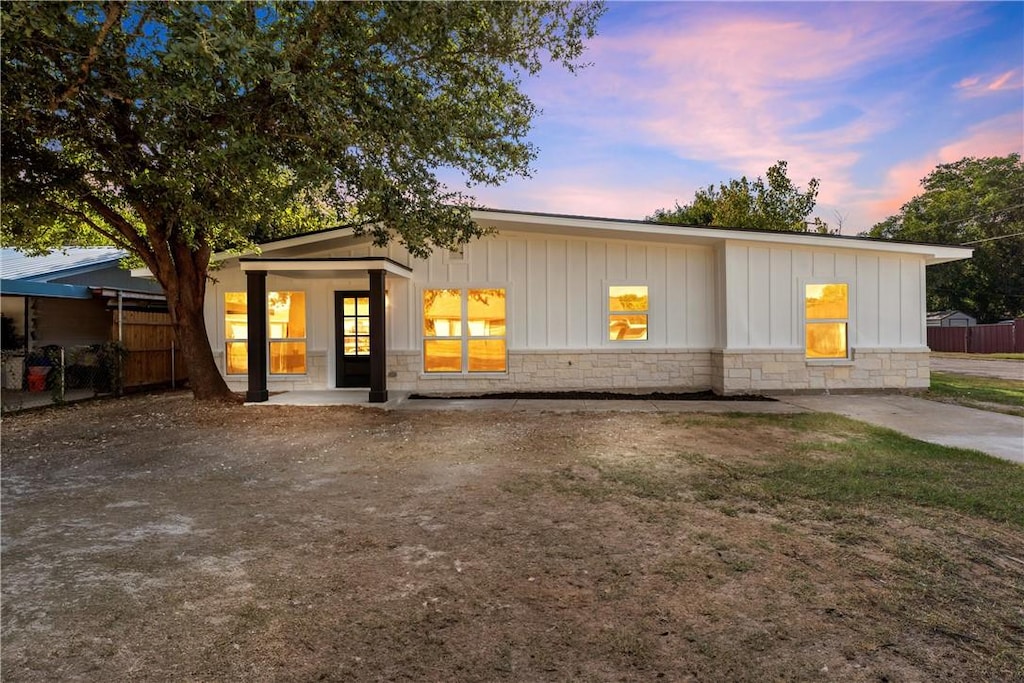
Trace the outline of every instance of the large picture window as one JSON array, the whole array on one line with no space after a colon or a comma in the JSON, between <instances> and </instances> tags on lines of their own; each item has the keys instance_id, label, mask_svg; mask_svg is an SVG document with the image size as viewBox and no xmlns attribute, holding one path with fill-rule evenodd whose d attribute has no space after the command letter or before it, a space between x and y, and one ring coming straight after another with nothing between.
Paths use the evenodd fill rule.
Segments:
<instances>
[{"instance_id":1,"label":"large picture window","mask_svg":"<svg viewBox=\"0 0 1024 683\"><path fill-rule=\"evenodd\" d=\"M423 291L423 351L424 373L505 372L507 368L506 353L506 294L504 289L429 289Z\"/></svg>"},{"instance_id":2,"label":"large picture window","mask_svg":"<svg viewBox=\"0 0 1024 683\"><path fill-rule=\"evenodd\" d=\"M647 286L635 286L613 285L608 287L608 340L613 341L633 340L638 341L647 340L648 333L649 299Z\"/></svg>"},{"instance_id":3,"label":"large picture window","mask_svg":"<svg viewBox=\"0 0 1024 683\"><path fill-rule=\"evenodd\" d=\"M805 326L806 358L811 359L844 359L848 357L849 292L847 284L839 283L805 285Z\"/></svg>"},{"instance_id":4,"label":"large picture window","mask_svg":"<svg viewBox=\"0 0 1024 683\"><path fill-rule=\"evenodd\" d=\"M271 374L306 374L306 320L305 293L301 291L273 291L268 293L267 304L269 351L269 369ZM226 374L245 374L247 370L247 296L245 292L226 292L225 297Z\"/></svg>"}]
</instances>

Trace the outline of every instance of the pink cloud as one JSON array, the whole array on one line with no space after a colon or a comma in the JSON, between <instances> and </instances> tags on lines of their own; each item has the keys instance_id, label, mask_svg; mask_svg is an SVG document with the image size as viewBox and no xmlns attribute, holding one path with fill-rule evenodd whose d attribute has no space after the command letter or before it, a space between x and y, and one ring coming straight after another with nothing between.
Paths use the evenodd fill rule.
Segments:
<instances>
[{"instance_id":1,"label":"pink cloud","mask_svg":"<svg viewBox=\"0 0 1024 683\"><path fill-rule=\"evenodd\" d=\"M587 55L594 65L574 78L554 71L526 86L544 110L543 120L569 132L590 159L611 164L600 173L583 161L568 169L568 159L547 160L541 144L541 171L533 180L492 191L481 189L478 196L485 204L533 210L637 218L689 198L697 187L730 177L762 175L778 159L788 160L790 179L803 187L812 176L822 179L816 214L834 224L836 210L844 217L845 233L857 233L888 215L918 191L919 180L937 165L971 155L1005 154L1020 147L1020 120L1004 116L976 127L930 154L892 168L882 189L858 174L879 166L879 157L901 158L899 141L883 150L874 143L881 134L912 124L920 133L907 142L911 148L940 120L945 127L939 135L950 136L948 118L920 115L922 91L909 81L906 88L864 87L866 77L894 63L905 63L984 25L989 20L971 4L856 4L817 5L811 13L783 5L698 4L646 5L643 19L593 39ZM623 154L642 154L644 148L679 158L679 172L670 178L644 174L641 164L626 174L605 156L607 149L621 149ZM955 86L957 92L1002 92L1021 85L1020 69L973 75ZM700 167L701 178L680 177ZM672 164L659 163L661 174Z\"/></svg>"},{"instance_id":2,"label":"pink cloud","mask_svg":"<svg viewBox=\"0 0 1024 683\"><path fill-rule=\"evenodd\" d=\"M682 159L708 159L735 175L760 176L776 160L787 159L793 180L804 186L811 176L823 179L820 202L839 204L858 191L849 171L861 156L856 147L893 126L904 118L903 94L869 95L859 105L861 115L837 125L816 129L812 124L839 103L849 103L854 96L842 85L878 62L921 49L972 27L970 7L946 6L929 11L904 12L897 8L884 13L850 4L838 6L834 16L814 22L739 12L730 6L706 5L699 11L664 17L655 28L648 24L624 34L596 38L590 56L596 65L580 79L549 81L543 88L556 104L586 100L601 103L582 120L570 120L606 140L645 144L672 151ZM567 106L565 123L579 111Z\"/></svg>"},{"instance_id":3,"label":"pink cloud","mask_svg":"<svg viewBox=\"0 0 1024 683\"><path fill-rule=\"evenodd\" d=\"M1019 69L1013 69L997 75L984 77L978 76L966 77L953 86L963 97L978 97L1011 90L1018 90L1024 88L1024 72Z\"/></svg>"},{"instance_id":4,"label":"pink cloud","mask_svg":"<svg viewBox=\"0 0 1024 683\"><path fill-rule=\"evenodd\" d=\"M1014 152L1024 155L1024 113L1019 112L1003 115L972 127L966 137L942 146L933 152L921 158L895 166L888 172L883 190L884 196L868 202L869 211L878 217L875 222L898 211L903 204L921 192L921 180L939 164L952 163L966 157L1003 156Z\"/></svg>"},{"instance_id":5,"label":"pink cloud","mask_svg":"<svg viewBox=\"0 0 1024 683\"><path fill-rule=\"evenodd\" d=\"M636 220L651 214L658 208L671 208L677 199L683 199L674 188L642 181L631 182L615 175L614 170L592 167L584 170L543 172L529 180L514 181L499 188L485 187L475 188L473 193L478 203L489 208L499 208L562 214L570 214Z\"/></svg>"}]
</instances>

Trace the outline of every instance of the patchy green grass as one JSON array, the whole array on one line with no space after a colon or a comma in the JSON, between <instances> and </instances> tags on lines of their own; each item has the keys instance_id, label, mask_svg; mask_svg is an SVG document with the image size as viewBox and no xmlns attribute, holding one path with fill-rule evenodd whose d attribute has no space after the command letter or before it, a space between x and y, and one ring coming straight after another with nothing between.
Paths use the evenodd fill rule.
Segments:
<instances>
[{"instance_id":1,"label":"patchy green grass","mask_svg":"<svg viewBox=\"0 0 1024 683\"><path fill-rule=\"evenodd\" d=\"M971 450L945 447L920 441L889 430L830 414L734 415L728 418L714 417L682 418L689 423L705 425L729 419L734 429L785 428L794 435L783 453L766 460L710 458L693 451L681 451L669 457L618 462L595 458L590 459L591 477L579 469L563 469L554 485L560 492L575 493L598 503L625 494L639 499L659 502L690 501L712 504L721 514L732 517L753 511L757 505L786 506L803 501L818 504L817 516L826 521L849 517L856 509L865 508L881 513L895 506L918 506L961 513L1024 527L1024 467Z\"/></svg>"},{"instance_id":2,"label":"patchy green grass","mask_svg":"<svg viewBox=\"0 0 1024 683\"><path fill-rule=\"evenodd\" d=\"M837 456L830 458L791 458L760 473L762 485L781 501L796 497L814 500L841 507L844 513L850 507L865 506L883 509L887 506L902 504L949 510L1024 527L1024 468L974 451L950 448L918 441L889 430L871 428L856 438L829 444L817 444L814 449Z\"/></svg>"},{"instance_id":3,"label":"patchy green grass","mask_svg":"<svg viewBox=\"0 0 1024 683\"><path fill-rule=\"evenodd\" d=\"M996 404L1009 407L1008 413L1024 416L1024 382L1003 379L937 372L932 372L931 377L931 386L926 396L932 398L953 402L973 407L987 407L982 404Z\"/></svg>"}]
</instances>

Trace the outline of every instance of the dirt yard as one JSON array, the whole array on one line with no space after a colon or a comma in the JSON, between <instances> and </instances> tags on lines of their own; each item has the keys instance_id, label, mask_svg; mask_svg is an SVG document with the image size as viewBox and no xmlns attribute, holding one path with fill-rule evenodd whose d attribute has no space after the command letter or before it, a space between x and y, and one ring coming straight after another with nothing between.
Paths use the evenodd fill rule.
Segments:
<instances>
[{"instance_id":1,"label":"dirt yard","mask_svg":"<svg viewBox=\"0 0 1024 683\"><path fill-rule=\"evenodd\" d=\"M911 681L1011 680L1024 675L1024 529L1020 524L938 508L905 504L834 504L771 487L770 469L799 459L825 462L842 456L831 446L864 438L858 423L812 416L746 417L608 413L387 412L357 408L199 407L181 393L93 403L3 418L2 661L4 681L119 680L732 681L790 680Z\"/></svg>"}]
</instances>

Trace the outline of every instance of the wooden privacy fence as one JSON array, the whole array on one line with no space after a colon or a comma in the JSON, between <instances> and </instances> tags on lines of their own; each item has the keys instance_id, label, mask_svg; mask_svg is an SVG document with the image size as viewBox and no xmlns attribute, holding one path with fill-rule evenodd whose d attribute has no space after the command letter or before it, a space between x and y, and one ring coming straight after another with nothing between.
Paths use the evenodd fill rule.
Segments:
<instances>
[{"instance_id":1,"label":"wooden privacy fence","mask_svg":"<svg viewBox=\"0 0 1024 683\"><path fill-rule=\"evenodd\" d=\"M129 352L124 367L124 385L126 389L165 384L173 385L182 383L188 379L188 373L179 350L175 348L175 337L169 314L165 312L154 311L124 310L121 314L121 340ZM118 340L118 312L114 309L111 339Z\"/></svg>"},{"instance_id":2,"label":"wooden privacy fence","mask_svg":"<svg viewBox=\"0 0 1024 683\"><path fill-rule=\"evenodd\" d=\"M1018 318L1013 323L981 325L965 327L927 327L928 346L933 351L971 353L1024 353L1024 318Z\"/></svg>"}]
</instances>

